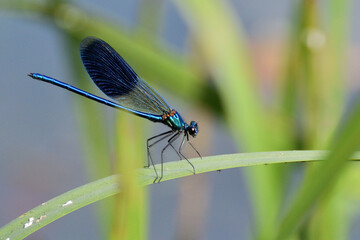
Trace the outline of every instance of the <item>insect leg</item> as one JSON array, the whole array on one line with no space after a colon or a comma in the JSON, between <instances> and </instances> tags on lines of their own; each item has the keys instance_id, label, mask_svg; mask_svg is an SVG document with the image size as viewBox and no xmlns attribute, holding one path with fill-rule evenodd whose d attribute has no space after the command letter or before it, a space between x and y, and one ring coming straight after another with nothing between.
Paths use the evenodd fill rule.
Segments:
<instances>
[{"instance_id":1,"label":"insect leg","mask_svg":"<svg viewBox=\"0 0 360 240\"><path fill-rule=\"evenodd\" d=\"M196 149L190 141L188 141L189 145L191 146L201 159L202 159L202 157L198 150Z\"/></svg>"},{"instance_id":2,"label":"insect leg","mask_svg":"<svg viewBox=\"0 0 360 240\"><path fill-rule=\"evenodd\" d=\"M195 174L195 167L193 165L185 156L181 151L183 147L185 140L185 139L187 136L187 134L185 134L179 148L179 151L178 151L183 158L190 164L193 169L193 173Z\"/></svg>"},{"instance_id":3,"label":"insect leg","mask_svg":"<svg viewBox=\"0 0 360 240\"><path fill-rule=\"evenodd\" d=\"M171 140L169 138L168 142L170 143L170 145L172 148L176 153L179 157L181 161L183 158L183 157L176 149L172 143L177 140L180 135L180 134L170 142L169 141Z\"/></svg>"},{"instance_id":4,"label":"insect leg","mask_svg":"<svg viewBox=\"0 0 360 240\"><path fill-rule=\"evenodd\" d=\"M175 133L173 136L172 135L168 141L168 144L162 149L161 154L161 174L159 179L158 182L159 183L163 177L163 161L164 163L163 158L164 160L163 155L164 151L170 146L171 146L171 143L175 140L176 140L180 133L181 132L179 132ZM155 184L155 181L158 179L155 179L154 182Z\"/></svg>"},{"instance_id":5,"label":"insect leg","mask_svg":"<svg viewBox=\"0 0 360 240\"><path fill-rule=\"evenodd\" d=\"M144 166L146 167L150 167L150 161L154 169L156 176L155 180L159 179L158 178L158 175L152 158L150 152L150 148L156 144L157 143L166 138L174 132L172 131L169 131L162 133L158 135L152 137L147 140L147 152L148 162L148 166ZM155 139L159 137L161 137L161 138L150 144L149 143L150 141Z\"/></svg>"}]
</instances>

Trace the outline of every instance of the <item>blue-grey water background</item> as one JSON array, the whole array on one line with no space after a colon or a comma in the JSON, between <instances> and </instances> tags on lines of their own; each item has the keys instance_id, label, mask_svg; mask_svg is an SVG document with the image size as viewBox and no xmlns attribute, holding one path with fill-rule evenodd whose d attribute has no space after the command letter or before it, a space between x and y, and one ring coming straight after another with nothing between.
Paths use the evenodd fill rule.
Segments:
<instances>
[{"instance_id":1,"label":"blue-grey water background","mask_svg":"<svg viewBox=\"0 0 360 240\"><path fill-rule=\"evenodd\" d=\"M88 182L81 147L79 132L72 102L75 96L66 91L29 79L26 74L30 72L41 72L72 84L72 77L66 61L67 57L61 32L57 31L51 24L33 15L0 11L0 200L0 227L23 213L51 198ZM208 209L204 223L204 234L200 239L246 239L250 237L252 223L249 199L242 171L237 168L225 171L206 174L206 176L195 176L190 178L205 178L207 195L205 202ZM243 24L250 41L261 38L273 40L286 35L289 28L288 24L292 13L293 1L277 0L271 1L271 8L266 0L234 1L232 3ZM176 234L178 222L179 197L182 179L150 186L150 239L173 239ZM62 218L31 235L26 239L100 239L100 234L97 228L97 221L93 204ZM100 15L107 16L125 27L130 29L136 25L138 20L138 8L141 1L124 0L120 1L113 0L104 2L96 0L87 1L83 0L76 3ZM179 52L187 51L186 43L188 30L176 9L170 1L166 1L164 22L158 35L161 43ZM231 153L238 152L224 123L215 119L208 155ZM350 44L356 53L360 53L360 31L358 25L360 17L354 15ZM160 91L164 95L170 98L171 105L175 108L180 104L182 113L187 120L191 120L191 103L183 104L181 99L175 99ZM351 239L360 239L360 223L352 227ZM149 123L149 137L163 127ZM359 72L350 69L350 81L359 81ZM353 12L360 12L360 1L355 1ZM359 58L355 58L355 65L359 66ZM239 184L234 187L233 182Z\"/></svg>"}]
</instances>

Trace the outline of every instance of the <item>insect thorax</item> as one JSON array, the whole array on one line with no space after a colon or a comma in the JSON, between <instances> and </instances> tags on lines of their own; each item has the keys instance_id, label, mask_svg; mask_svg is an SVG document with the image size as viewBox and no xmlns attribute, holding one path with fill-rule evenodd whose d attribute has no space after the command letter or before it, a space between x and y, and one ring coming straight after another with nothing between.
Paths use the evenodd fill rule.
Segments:
<instances>
[{"instance_id":1,"label":"insect thorax","mask_svg":"<svg viewBox=\"0 0 360 240\"><path fill-rule=\"evenodd\" d=\"M186 125L186 124L179 114L175 110L171 110L171 112L169 113L164 113L162 117L163 121L163 123L167 125L174 130L184 130Z\"/></svg>"}]
</instances>

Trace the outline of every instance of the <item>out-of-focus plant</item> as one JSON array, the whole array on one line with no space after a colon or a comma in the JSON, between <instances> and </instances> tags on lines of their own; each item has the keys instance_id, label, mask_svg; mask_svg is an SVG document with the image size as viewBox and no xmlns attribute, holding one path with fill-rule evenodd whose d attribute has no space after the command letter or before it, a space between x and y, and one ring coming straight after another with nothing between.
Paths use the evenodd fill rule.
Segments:
<instances>
[{"instance_id":1,"label":"out-of-focus plant","mask_svg":"<svg viewBox=\"0 0 360 240\"><path fill-rule=\"evenodd\" d=\"M359 180L356 176L357 166L347 170L344 163L359 146L359 128L356 123L360 113L355 111L349 121L334 134L345 111L345 103L349 100L346 91L346 63L345 55L348 39L350 1L327 1L322 9L317 0L300 0L294 6L283 62L283 66L276 89L272 89L278 96L265 104L260 96L257 77L250 56L247 36L242 30L241 22L227 1L211 0L173 0L174 4L179 10L190 30L190 39L194 41L192 45L199 54L200 64L193 64L193 59L187 59L159 45L151 34L163 20L158 9L164 9L162 0L154 1L157 7L144 1L141 10L140 25L132 31L122 29L119 25L100 17L100 13L95 16L66 1L13 1L0 2L0 7L7 10L32 12L41 16L63 32L71 53L77 53L78 43L84 36L97 35L106 40L125 57L143 77L153 84L160 86L178 97L189 100L195 106L201 107L224 120L238 145L243 151L252 152L293 149L330 149L328 160L315 167L306 165L304 183L300 185L293 202L285 202L290 175L298 169L293 167L275 165L254 167L247 170L246 175L253 208L255 239L345 239L348 233L351 212L338 206L346 206L359 193L354 187ZM117 126L121 134L116 134L117 152L109 149L103 124L101 107L85 103L77 108L84 137L84 148L87 153L89 174L96 179L115 173L123 173L123 191L115 200L102 205L99 212L105 235L113 238L146 239L146 192L136 185L135 169L139 167L144 156L137 139L141 138L141 123L136 122L136 132L128 132L125 126L132 125L136 121L125 116L118 117ZM71 54L72 64L75 78L84 89L89 88L79 61ZM110 159L114 162L115 168L111 168ZM225 163L221 161L219 169L223 168Z\"/></svg>"}]
</instances>

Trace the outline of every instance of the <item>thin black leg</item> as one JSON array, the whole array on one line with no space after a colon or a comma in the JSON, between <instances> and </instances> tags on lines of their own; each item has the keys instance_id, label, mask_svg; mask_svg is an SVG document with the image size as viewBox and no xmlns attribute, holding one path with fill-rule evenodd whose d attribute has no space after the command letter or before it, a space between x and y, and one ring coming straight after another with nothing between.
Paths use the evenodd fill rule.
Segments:
<instances>
[{"instance_id":1,"label":"thin black leg","mask_svg":"<svg viewBox=\"0 0 360 240\"><path fill-rule=\"evenodd\" d=\"M169 131L164 132L160 134L156 135L152 137L147 140L148 142L158 137L168 134L173 132L173 130L169 130Z\"/></svg>"},{"instance_id":2,"label":"thin black leg","mask_svg":"<svg viewBox=\"0 0 360 240\"><path fill-rule=\"evenodd\" d=\"M187 133L186 138L187 136L187 141L189 144L191 146L201 159L202 159L202 156L201 155L197 150L192 144L189 140L189 136Z\"/></svg>"},{"instance_id":3,"label":"thin black leg","mask_svg":"<svg viewBox=\"0 0 360 240\"><path fill-rule=\"evenodd\" d=\"M202 157L200 153L198 151L193 145L190 141L188 141L189 145L193 148L200 158L202 159Z\"/></svg>"},{"instance_id":4,"label":"thin black leg","mask_svg":"<svg viewBox=\"0 0 360 240\"><path fill-rule=\"evenodd\" d=\"M146 167L150 167L150 163L151 161L152 165L154 165L150 152L150 148L156 144L157 143L169 136L172 132L173 131L169 131L162 133L158 135L152 137L147 140L147 150L148 162L148 166L144 166ZM149 143L150 141L162 136L165 135L167 136L165 136L160 139L149 145Z\"/></svg>"},{"instance_id":5,"label":"thin black leg","mask_svg":"<svg viewBox=\"0 0 360 240\"><path fill-rule=\"evenodd\" d=\"M172 143L177 140L180 135L179 133L173 140L172 138L172 142L171 140L170 145L172 148L176 153L180 159L181 161L183 159L182 155L177 151ZM168 143L170 140L169 138Z\"/></svg>"},{"instance_id":6,"label":"thin black leg","mask_svg":"<svg viewBox=\"0 0 360 240\"><path fill-rule=\"evenodd\" d=\"M161 141L170 135L171 135L175 132L173 131L168 131L160 135L161 136L163 136L162 138L159 139L149 145L149 149L150 148L156 144L157 143ZM153 137L154 138L152 138L148 140L152 140L155 138ZM154 137L160 137L159 136L158 134L157 136ZM164 135L166 136L164 136L162 135Z\"/></svg>"},{"instance_id":7,"label":"thin black leg","mask_svg":"<svg viewBox=\"0 0 360 240\"><path fill-rule=\"evenodd\" d=\"M177 133L174 134L176 135L171 136L169 140L168 139L168 144L162 149L161 154L161 174L159 179L158 182L159 183L163 177L163 161L164 163L163 158L164 160L163 155L164 151L170 146L171 146L171 144L174 140L174 139L176 140L180 133L181 132L177 132ZM154 182L155 183L157 179L155 179Z\"/></svg>"},{"instance_id":8,"label":"thin black leg","mask_svg":"<svg viewBox=\"0 0 360 240\"><path fill-rule=\"evenodd\" d=\"M172 130L160 134L150 138L147 141L147 148L148 162L148 166L144 166L146 167L150 167L150 161L152 165L153 166L156 177L154 181L155 182L159 177L153 161L150 152L150 148L156 144L157 143L166 138L174 132ZM162 137L160 136L164 136L161 138L149 145L149 141L150 141L159 137Z\"/></svg>"},{"instance_id":9,"label":"thin black leg","mask_svg":"<svg viewBox=\"0 0 360 240\"><path fill-rule=\"evenodd\" d=\"M144 167L150 167L150 160L152 163L152 161L150 153L150 148L157 143L165 138L173 132L172 130L168 131L167 131L152 137L148 139L147 140L147 149L148 161L148 165ZM159 137L164 136L162 135L166 135L165 137L161 138L162 139L156 141L150 145L149 144L150 141Z\"/></svg>"},{"instance_id":10,"label":"thin black leg","mask_svg":"<svg viewBox=\"0 0 360 240\"><path fill-rule=\"evenodd\" d=\"M195 167L193 165L185 156L181 151L183 147L185 140L185 138L188 136L185 134L179 148L179 151L178 151L183 158L190 164L193 169L193 173L195 174Z\"/></svg>"},{"instance_id":11,"label":"thin black leg","mask_svg":"<svg viewBox=\"0 0 360 240\"><path fill-rule=\"evenodd\" d=\"M180 153L181 154L183 155L181 152L181 151L183 147L185 141L186 135L184 135L184 136L181 143L179 147L179 150L178 150Z\"/></svg>"}]
</instances>

